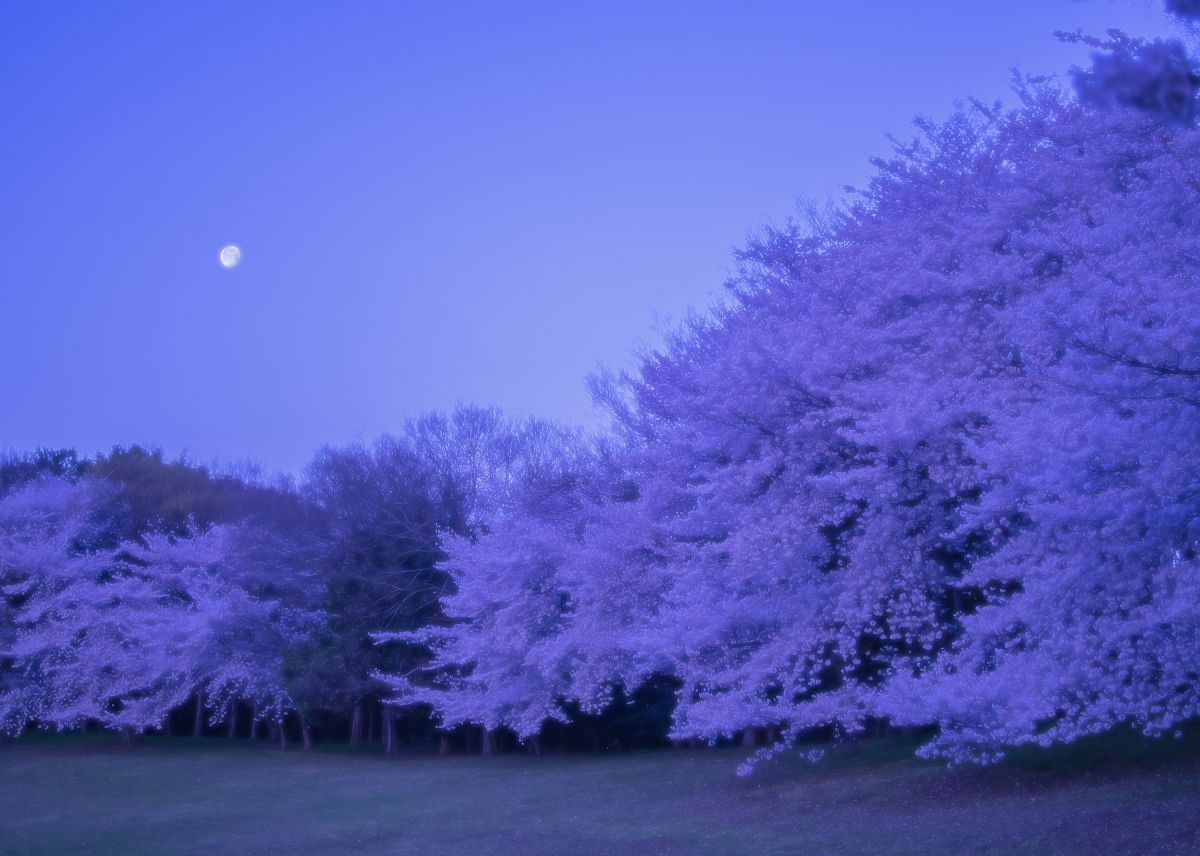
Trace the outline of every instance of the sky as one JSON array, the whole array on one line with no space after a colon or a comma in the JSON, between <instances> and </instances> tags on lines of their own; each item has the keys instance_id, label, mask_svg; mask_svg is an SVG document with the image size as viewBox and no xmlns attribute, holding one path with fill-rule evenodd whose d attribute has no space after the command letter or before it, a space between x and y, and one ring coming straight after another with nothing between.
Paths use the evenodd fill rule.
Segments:
<instances>
[{"instance_id":1,"label":"sky","mask_svg":"<svg viewBox=\"0 0 1200 856\"><path fill-rule=\"evenodd\" d=\"M799 199L834 200L869 174L869 158L888 153L887 134L908 135L915 114L944 118L957 98L1006 98L1011 67L1042 75L1087 62L1087 50L1055 41L1054 30L1162 35L1172 28L1157 2L1133 0L916 0L911 2L389 3L47 3L16 0L0 6L0 248L0 450L73 447L87 454L137 442L204 462L260 461L269 471L299 472L316 447L399 430L407 417L471 401L584 425L599 423L583 382L598 366L631 367L633 350L687 309L711 304L731 270L731 250L764 225L786 219ZM227 271L217 254L229 242L242 247L242 262Z\"/></svg>"}]
</instances>

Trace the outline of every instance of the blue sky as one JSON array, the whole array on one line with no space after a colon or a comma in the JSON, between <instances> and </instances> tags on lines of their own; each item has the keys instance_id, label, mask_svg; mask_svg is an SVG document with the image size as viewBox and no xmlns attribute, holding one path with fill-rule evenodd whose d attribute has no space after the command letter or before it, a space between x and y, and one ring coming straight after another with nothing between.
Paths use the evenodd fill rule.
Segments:
<instances>
[{"instance_id":1,"label":"blue sky","mask_svg":"<svg viewBox=\"0 0 1200 856\"><path fill-rule=\"evenodd\" d=\"M961 96L1004 97L1011 65L1032 73L1061 72L1088 53L1051 37L1056 28L1161 35L1170 27L1158 3L1115 0L918 0L856 3L7 3L0 7L0 235L5 259L0 291L0 447L74 446L86 453L136 441L204 461L254 458L273 469L297 471L316 446L397 429L407 416L469 400L588 425L595 420L583 379L597 365L624 366L638 341L654 341L655 324L714 298L729 269L730 249L762 224L788 216L799 196L824 200L865 179L868 157L887 152L886 133L906 134L916 112L941 118ZM243 247L244 261L232 271L218 265L218 249L230 241Z\"/></svg>"}]
</instances>

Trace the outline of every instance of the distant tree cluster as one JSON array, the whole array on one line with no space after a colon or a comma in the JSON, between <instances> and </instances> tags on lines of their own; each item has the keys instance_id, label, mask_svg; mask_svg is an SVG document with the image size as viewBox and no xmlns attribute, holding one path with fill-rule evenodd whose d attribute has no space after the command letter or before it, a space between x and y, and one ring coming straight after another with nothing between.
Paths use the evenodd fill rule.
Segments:
<instances>
[{"instance_id":1,"label":"distant tree cluster","mask_svg":"<svg viewBox=\"0 0 1200 856\"><path fill-rule=\"evenodd\" d=\"M66 729L94 725L121 731L131 739L148 730L188 727L197 735L219 726L258 735L260 724L281 740L287 723L309 744L315 728L347 732L353 741L380 739L394 749L400 727L374 673L414 668L422 654L374 645L371 632L413 629L444 620L438 603L448 579L438 567L443 536L481 532L490 511L504 506L517 483L552 468L582 442L575 433L540 420L509 420L495 410L463 406L448 416L432 415L411 422L401 436L317 452L299 485L225 474L133 446L86 461L68 450L8 456L0 464L0 727L15 735L30 725ZM432 727L418 722L409 726L427 741Z\"/></svg>"},{"instance_id":2,"label":"distant tree cluster","mask_svg":"<svg viewBox=\"0 0 1200 856\"><path fill-rule=\"evenodd\" d=\"M955 761L995 761L1010 746L1067 742L1128 723L1157 736L1200 714L1200 132L1195 127L1198 75L1182 45L1111 36L1090 70L1076 73L1078 100L1045 83L1019 82L1017 108L971 104L895 150L848 206L765 232L743 248L724 303L683 323L631 373L593 378L594 397L612 418L600 437L474 407L415 420L397 437L318 452L299 486L224 476L134 448L87 461L65 452L12 458L0 467L0 722L8 731L95 723L134 735L192 713L196 729L264 723L282 737L289 716L307 744L314 728L346 728L352 740L397 741L399 715L425 741L434 726L485 753L502 741L597 746L740 739L768 755L818 728L845 735L893 725L929 731L922 753ZM1169 3L1180 18L1200 16L1193 3Z\"/></svg>"}]
</instances>

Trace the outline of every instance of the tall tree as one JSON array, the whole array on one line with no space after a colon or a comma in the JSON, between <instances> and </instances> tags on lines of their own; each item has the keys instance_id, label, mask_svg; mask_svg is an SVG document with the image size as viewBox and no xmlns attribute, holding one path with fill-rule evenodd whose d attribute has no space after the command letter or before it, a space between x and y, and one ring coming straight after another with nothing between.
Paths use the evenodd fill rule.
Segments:
<instances>
[{"instance_id":1,"label":"tall tree","mask_svg":"<svg viewBox=\"0 0 1200 856\"><path fill-rule=\"evenodd\" d=\"M1156 732L1195 714L1200 690L1196 674L1196 471L1197 335L1194 280L1200 138L1189 125L1155 113L1075 103L1047 86L1022 86L1017 110L971 105L942 125L920 122L921 138L898 147L851 206L808 225L770 230L747 246L725 304L690 320L631 376L598 386L625 443L603 489L563 493L558 504L521 506L474 538L450 542L447 564L456 585L444 607L457 623L434 640L442 686L399 690L434 704L443 717L532 734L567 701L599 705L613 688L665 670L680 682L674 734L711 738L754 726L778 726L786 736L821 723L856 731L872 716L941 728L929 752L986 760L1012 743L1067 740L1130 720Z\"/></svg>"}]
</instances>

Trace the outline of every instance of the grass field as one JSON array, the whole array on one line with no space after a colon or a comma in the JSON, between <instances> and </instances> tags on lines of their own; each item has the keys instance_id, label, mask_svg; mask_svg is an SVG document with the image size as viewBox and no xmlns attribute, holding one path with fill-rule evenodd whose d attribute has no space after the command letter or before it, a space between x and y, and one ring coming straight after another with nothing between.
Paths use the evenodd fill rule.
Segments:
<instances>
[{"instance_id":1,"label":"grass field","mask_svg":"<svg viewBox=\"0 0 1200 856\"><path fill-rule=\"evenodd\" d=\"M1148 749L1100 744L1050 755L1032 753L999 768L951 770L912 759L910 743L890 742L845 747L815 766L794 760L769 764L745 779L733 775L742 752L732 750L554 757L390 757L335 751L306 754L206 740L158 739L129 751L102 737L28 738L0 747L0 852L36 854L338 853L459 854L731 854L1200 853L1200 755L1193 739Z\"/></svg>"}]
</instances>

